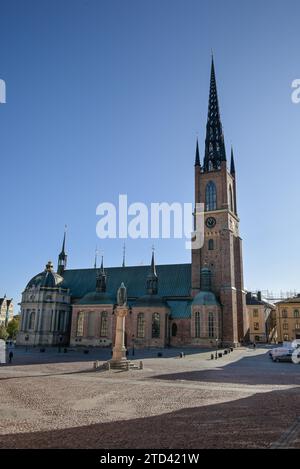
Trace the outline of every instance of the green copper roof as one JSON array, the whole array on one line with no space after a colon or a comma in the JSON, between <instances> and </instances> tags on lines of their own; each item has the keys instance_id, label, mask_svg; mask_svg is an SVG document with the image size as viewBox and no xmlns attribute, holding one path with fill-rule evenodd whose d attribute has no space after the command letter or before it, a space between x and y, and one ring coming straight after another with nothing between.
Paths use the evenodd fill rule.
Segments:
<instances>
[{"instance_id":1,"label":"green copper roof","mask_svg":"<svg viewBox=\"0 0 300 469\"><path fill-rule=\"evenodd\" d=\"M154 294L155 295L146 295L139 298L135 301L133 302L132 306L135 307L144 307L148 306L155 307L165 307L169 308L167 303L163 298L159 296Z\"/></svg>"},{"instance_id":2,"label":"green copper roof","mask_svg":"<svg viewBox=\"0 0 300 469\"><path fill-rule=\"evenodd\" d=\"M191 316L191 302L189 301L176 301L170 300L169 299L168 304L171 310L171 319L181 319L190 318Z\"/></svg>"},{"instance_id":3,"label":"green copper roof","mask_svg":"<svg viewBox=\"0 0 300 469\"><path fill-rule=\"evenodd\" d=\"M84 296L78 303L78 304L85 305L104 304L108 305L113 304L115 304L115 300L116 301L114 297L108 293L104 292L98 292L94 291L96 292L91 292L85 295Z\"/></svg>"},{"instance_id":4,"label":"green copper roof","mask_svg":"<svg viewBox=\"0 0 300 469\"><path fill-rule=\"evenodd\" d=\"M200 291L195 297L192 302L192 305L209 305L207 306L219 305L219 303L214 293L210 291Z\"/></svg>"},{"instance_id":5,"label":"green copper roof","mask_svg":"<svg viewBox=\"0 0 300 469\"><path fill-rule=\"evenodd\" d=\"M191 264L174 264L170 265L162 265L156 266L156 270L158 278L158 295L162 297L189 297L191 286ZM118 267L106 268L105 270L107 277L107 291L114 296L122 281L127 289L128 298L136 298L143 297L146 293L146 282L149 271L149 266ZM96 269L75 269L64 271L64 281L60 286L64 288L69 288L73 298L81 298L88 293L95 291L96 285Z\"/></svg>"}]
</instances>

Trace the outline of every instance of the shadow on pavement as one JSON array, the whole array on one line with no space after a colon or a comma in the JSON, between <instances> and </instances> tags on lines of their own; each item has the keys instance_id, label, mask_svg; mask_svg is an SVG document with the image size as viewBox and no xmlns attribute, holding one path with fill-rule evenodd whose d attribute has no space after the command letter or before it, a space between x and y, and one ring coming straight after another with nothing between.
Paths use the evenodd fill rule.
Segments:
<instances>
[{"instance_id":1,"label":"shadow on pavement","mask_svg":"<svg viewBox=\"0 0 300 469\"><path fill-rule=\"evenodd\" d=\"M228 402L197 407L197 401L194 407L150 417L95 424L79 427L29 433L23 433L0 436L0 448L159 448L168 448L172 449L181 448L267 448L281 437L283 433L293 425L297 415L300 415L300 401L298 388L289 390L255 394L253 396ZM297 447L296 439L300 437L298 433L294 439Z\"/></svg>"}]
</instances>

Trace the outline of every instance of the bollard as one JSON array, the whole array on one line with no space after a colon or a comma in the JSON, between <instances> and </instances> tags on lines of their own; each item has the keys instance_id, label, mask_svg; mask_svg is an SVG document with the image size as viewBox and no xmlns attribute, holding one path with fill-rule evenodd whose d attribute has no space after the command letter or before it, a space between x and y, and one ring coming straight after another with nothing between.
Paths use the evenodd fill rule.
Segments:
<instances>
[{"instance_id":1,"label":"bollard","mask_svg":"<svg viewBox=\"0 0 300 469\"><path fill-rule=\"evenodd\" d=\"M141 360L139 363L139 369L142 370L143 368L143 363Z\"/></svg>"}]
</instances>

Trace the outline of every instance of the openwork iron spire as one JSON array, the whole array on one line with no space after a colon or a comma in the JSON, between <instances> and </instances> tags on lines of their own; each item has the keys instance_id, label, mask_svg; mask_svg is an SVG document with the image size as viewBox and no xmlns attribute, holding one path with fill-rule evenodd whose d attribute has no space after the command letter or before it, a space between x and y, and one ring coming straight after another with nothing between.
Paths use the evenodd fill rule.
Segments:
<instances>
[{"instance_id":1,"label":"openwork iron spire","mask_svg":"<svg viewBox=\"0 0 300 469\"><path fill-rule=\"evenodd\" d=\"M218 100L216 81L213 56L212 58L209 99L208 116L206 130L205 150L204 163L203 168L204 172L212 171L220 169L222 161L226 161L226 156L223 132L220 116Z\"/></svg>"}]
</instances>

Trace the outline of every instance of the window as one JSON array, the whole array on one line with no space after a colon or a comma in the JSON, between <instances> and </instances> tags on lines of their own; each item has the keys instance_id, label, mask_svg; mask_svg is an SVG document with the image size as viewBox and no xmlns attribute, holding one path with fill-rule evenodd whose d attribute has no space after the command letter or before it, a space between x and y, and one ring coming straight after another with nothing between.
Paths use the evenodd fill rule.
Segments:
<instances>
[{"instance_id":1,"label":"window","mask_svg":"<svg viewBox=\"0 0 300 469\"><path fill-rule=\"evenodd\" d=\"M295 324L295 329L299 330L300 328L300 324L298 323Z\"/></svg>"},{"instance_id":2,"label":"window","mask_svg":"<svg viewBox=\"0 0 300 469\"><path fill-rule=\"evenodd\" d=\"M79 337L83 337L84 327L84 314L85 313L81 312L78 314L77 321L77 325L76 336Z\"/></svg>"},{"instance_id":3,"label":"window","mask_svg":"<svg viewBox=\"0 0 300 469\"><path fill-rule=\"evenodd\" d=\"M208 250L214 250L214 240L212 239L211 238L208 242Z\"/></svg>"},{"instance_id":4,"label":"window","mask_svg":"<svg viewBox=\"0 0 300 469\"><path fill-rule=\"evenodd\" d=\"M159 338L160 336L160 317L159 313L153 313L152 318L152 338Z\"/></svg>"},{"instance_id":5,"label":"window","mask_svg":"<svg viewBox=\"0 0 300 469\"><path fill-rule=\"evenodd\" d=\"M260 323L256 322L254 324L254 329L255 331L259 331L259 324Z\"/></svg>"},{"instance_id":6,"label":"window","mask_svg":"<svg viewBox=\"0 0 300 469\"><path fill-rule=\"evenodd\" d=\"M173 323L172 326L172 337L176 337L177 335L177 324Z\"/></svg>"},{"instance_id":7,"label":"window","mask_svg":"<svg viewBox=\"0 0 300 469\"><path fill-rule=\"evenodd\" d=\"M140 338L144 338L145 336L145 324L144 313L139 313L137 317L137 337Z\"/></svg>"},{"instance_id":8,"label":"window","mask_svg":"<svg viewBox=\"0 0 300 469\"><path fill-rule=\"evenodd\" d=\"M29 318L29 324L28 328L29 330L33 330L34 329L35 321L35 313L36 312L32 311Z\"/></svg>"},{"instance_id":9,"label":"window","mask_svg":"<svg viewBox=\"0 0 300 469\"><path fill-rule=\"evenodd\" d=\"M210 211L218 209L217 208L217 194L216 187L214 182L211 181L207 184L206 189L206 211Z\"/></svg>"},{"instance_id":10,"label":"window","mask_svg":"<svg viewBox=\"0 0 300 469\"><path fill-rule=\"evenodd\" d=\"M282 318L287 318L288 317L287 310L283 310L282 313Z\"/></svg>"},{"instance_id":11,"label":"window","mask_svg":"<svg viewBox=\"0 0 300 469\"><path fill-rule=\"evenodd\" d=\"M196 312L195 315L195 336L196 338L200 338L201 329L200 324L200 312Z\"/></svg>"},{"instance_id":12,"label":"window","mask_svg":"<svg viewBox=\"0 0 300 469\"><path fill-rule=\"evenodd\" d=\"M108 313L104 311L101 314L100 334L101 337L107 337L108 333Z\"/></svg>"},{"instance_id":13,"label":"window","mask_svg":"<svg viewBox=\"0 0 300 469\"><path fill-rule=\"evenodd\" d=\"M213 313L209 313L208 316L208 334L210 338L213 338L215 335L215 326L214 315Z\"/></svg>"},{"instance_id":14,"label":"window","mask_svg":"<svg viewBox=\"0 0 300 469\"><path fill-rule=\"evenodd\" d=\"M58 326L58 330L62 332L63 331L64 331L65 314L65 311L59 311L59 317Z\"/></svg>"},{"instance_id":15,"label":"window","mask_svg":"<svg viewBox=\"0 0 300 469\"><path fill-rule=\"evenodd\" d=\"M253 317L258 317L259 315L259 313L257 309L254 309L253 312Z\"/></svg>"},{"instance_id":16,"label":"window","mask_svg":"<svg viewBox=\"0 0 300 469\"><path fill-rule=\"evenodd\" d=\"M234 212L233 194L232 187L230 184L229 189L229 207L231 212Z\"/></svg>"},{"instance_id":17,"label":"window","mask_svg":"<svg viewBox=\"0 0 300 469\"><path fill-rule=\"evenodd\" d=\"M294 318L299 318L300 317L299 310L294 310Z\"/></svg>"},{"instance_id":18,"label":"window","mask_svg":"<svg viewBox=\"0 0 300 469\"><path fill-rule=\"evenodd\" d=\"M286 330L288 330L289 329L288 324L289 323L284 323L283 325L283 329Z\"/></svg>"}]
</instances>

